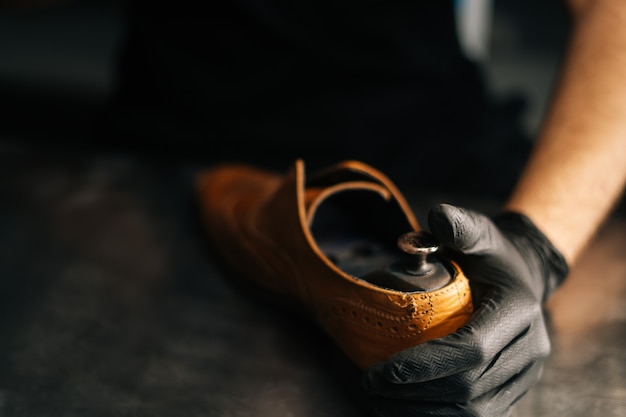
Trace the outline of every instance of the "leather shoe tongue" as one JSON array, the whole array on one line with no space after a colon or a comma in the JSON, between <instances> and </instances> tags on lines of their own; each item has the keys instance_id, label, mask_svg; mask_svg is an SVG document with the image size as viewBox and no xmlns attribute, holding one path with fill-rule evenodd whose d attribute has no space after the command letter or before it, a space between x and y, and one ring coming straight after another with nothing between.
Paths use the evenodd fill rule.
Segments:
<instances>
[{"instance_id":1,"label":"leather shoe tongue","mask_svg":"<svg viewBox=\"0 0 626 417\"><path fill-rule=\"evenodd\" d=\"M357 190L374 192L380 195L383 199L389 201L392 197L392 193L384 186L376 183L365 181L350 181L327 186L313 187L308 187L305 192L305 211L307 224L310 227L313 222L316 213L320 205L330 197L343 192Z\"/></svg>"}]
</instances>

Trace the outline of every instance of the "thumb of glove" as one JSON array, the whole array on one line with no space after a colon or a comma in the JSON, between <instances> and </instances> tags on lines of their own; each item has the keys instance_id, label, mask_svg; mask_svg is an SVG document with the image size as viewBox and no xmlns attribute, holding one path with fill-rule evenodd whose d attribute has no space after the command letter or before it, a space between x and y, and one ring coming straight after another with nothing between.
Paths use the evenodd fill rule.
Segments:
<instances>
[{"instance_id":1,"label":"thumb of glove","mask_svg":"<svg viewBox=\"0 0 626 417\"><path fill-rule=\"evenodd\" d=\"M441 204L432 208L428 215L428 221L431 233L444 245L449 248L460 252L464 254L480 254L494 252L502 245L502 235L489 218L481 214L468 210L447 204Z\"/></svg>"}]
</instances>

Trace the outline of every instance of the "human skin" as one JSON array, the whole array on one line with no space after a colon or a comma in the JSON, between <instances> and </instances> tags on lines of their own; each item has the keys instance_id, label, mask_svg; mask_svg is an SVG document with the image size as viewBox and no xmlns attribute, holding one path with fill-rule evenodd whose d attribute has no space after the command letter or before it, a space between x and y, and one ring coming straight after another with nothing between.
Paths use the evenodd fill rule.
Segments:
<instances>
[{"instance_id":1,"label":"human skin","mask_svg":"<svg viewBox=\"0 0 626 417\"><path fill-rule=\"evenodd\" d=\"M620 197L626 182L626 2L611 0L570 0L573 23L572 36L551 105L533 153L505 208L526 214L544 232L569 263L573 264Z\"/></svg>"}]
</instances>

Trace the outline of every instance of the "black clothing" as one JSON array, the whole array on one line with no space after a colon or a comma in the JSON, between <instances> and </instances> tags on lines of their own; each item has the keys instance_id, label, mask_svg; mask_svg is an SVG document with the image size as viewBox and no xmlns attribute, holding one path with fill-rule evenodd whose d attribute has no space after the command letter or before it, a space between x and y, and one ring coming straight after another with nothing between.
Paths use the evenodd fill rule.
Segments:
<instances>
[{"instance_id":1,"label":"black clothing","mask_svg":"<svg viewBox=\"0 0 626 417\"><path fill-rule=\"evenodd\" d=\"M486 148L498 150L505 139L492 138L492 111L479 69L464 56L457 38L452 1L428 1L276 0L240 0L213 2L186 0L167 3L137 0L130 11L130 28L120 63L119 92L114 115L117 133L160 150L202 153L209 160L239 159L283 169L296 157L304 157L310 167L348 158L362 160L382 169L398 182L409 181L419 172L428 172L443 185L460 183L452 167L463 169L465 178L485 169L484 146L476 147L476 140L491 142ZM518 136L509 126L505 135Z\"/></svg>"}]
</instances>

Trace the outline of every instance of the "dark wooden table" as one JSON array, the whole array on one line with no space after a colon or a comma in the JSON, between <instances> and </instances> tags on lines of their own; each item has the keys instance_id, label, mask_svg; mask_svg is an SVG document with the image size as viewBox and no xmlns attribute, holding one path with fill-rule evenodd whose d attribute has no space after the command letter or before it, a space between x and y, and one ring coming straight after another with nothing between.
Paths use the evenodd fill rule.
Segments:
<instances>
[{"instance_id":1,"label":"dark wooden table","mask_svg":"<svg viewBox=\"0 0 626 417\"><path fill-rule=\"evenodd\" d=\"M319 331L291 316L241 294L228 284L205 244L193 201L192 184L197 167L170 165L119 155L62 156L11 148L0 148L0 416L14 417L109 416L185 416L256 417L269 416L361 416L344 379L338 378L334 351ZM568 280L547 306L553 349L541 382L518 404L515 416L619 417L626 415L626 216L616 213L602 230ZM416 198L416 207L427 202Z\"/></svg>"}]
</instances>

